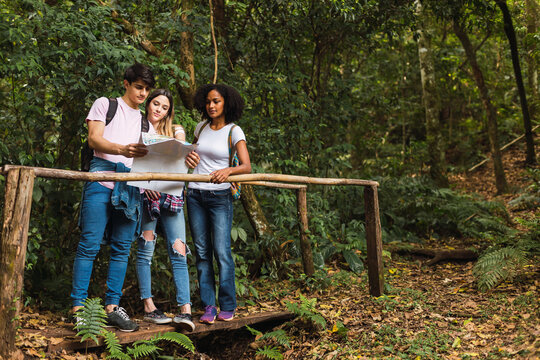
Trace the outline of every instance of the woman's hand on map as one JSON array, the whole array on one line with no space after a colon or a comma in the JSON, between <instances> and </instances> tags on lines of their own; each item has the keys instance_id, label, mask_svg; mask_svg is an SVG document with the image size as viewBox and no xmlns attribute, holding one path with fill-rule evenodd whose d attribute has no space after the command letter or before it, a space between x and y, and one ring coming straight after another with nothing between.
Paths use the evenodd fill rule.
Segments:
<instances>
[{"instance_id":1,"label":"woman's hand on map","mask_svg":"<svg viewBox=\"0 0 540 360\"><path fill-rule=\"evenodd\" d=\"M191 168L195 168L198 164L200 160L200 158L198 154L194 151L191 151L186 157L185 162L187 166Z\"/></svg>"}]
</instances>

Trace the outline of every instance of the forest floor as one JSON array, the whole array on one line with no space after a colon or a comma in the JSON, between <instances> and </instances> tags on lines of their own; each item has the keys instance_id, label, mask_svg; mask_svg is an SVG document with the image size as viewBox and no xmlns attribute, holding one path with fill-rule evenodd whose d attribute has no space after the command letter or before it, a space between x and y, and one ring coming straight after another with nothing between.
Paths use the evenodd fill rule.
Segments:
<instances>
[{"instance_id":1,"label":"forest floor","mask_svg":"<svg viewBox=\"0 0 540 360\"><path fill-rule=\"evenodd\" d=\"M540 359L539 291L540 287L540 263L532 261L513 282L506 282L487 292L479 292L472 271L474 261L441 262L431 266L426 265L426 257L391 253L384 257L386 295L377 298L369 296L366 270L359 276L347 270L347 266L338 260L328 266L327 275L313 279L307 287L295 279L278 282L263 280L253 283L260 297L245 302L238 310L239 316L265 311L283 311L290 302L305 310L306 318L322 315L326 325L298 319L286 323L256 328L263 333L283 329L289 341L278 341L279 336L257 337L245 328L232 332L220 332L194 338L196 353L189 353L182 349L168 349L187 359L267 359L261 354L274 348L274 358L295 359L378 359L382 358L431 359ZM491 165L487 164L470 175L454 175L451 179L453 187L468 193L476 192L490 199L508 203L517 193L497 197ZM504 153L504 162L509 183L516 189L528 186L522 148L513 148ZM27 338L26 346L19 344L29 358L104 359L105 353L46 355ZM446 239L428 240L422 245L427 248L457 249L478 246L472 239ZM539 215L537 209L532 211L510 212L511 218L532 218ZM23 314L23 328L28 318Z\"/></svg>"}]
</instances>

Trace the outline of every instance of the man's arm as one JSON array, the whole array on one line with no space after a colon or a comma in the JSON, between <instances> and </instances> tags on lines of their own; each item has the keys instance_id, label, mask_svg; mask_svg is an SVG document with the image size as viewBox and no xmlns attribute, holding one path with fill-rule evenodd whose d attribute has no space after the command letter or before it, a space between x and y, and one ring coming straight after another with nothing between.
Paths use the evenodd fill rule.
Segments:
<instances>
[{"instance_id":1,"label":"man's arm","mask_svg":"<svg viewBox=\"0 0 540 360\"><path fill-rule=\"evenodd\" d=\"M148 150L144 144L135 143L124 145L122 145L108 141L103 136L105 127L105 123L101 121L89 120L87 122L89 131L88 142L91 148L99 152L116 155L121 155L128 158L137 157L141 157L147 154Z\"/></svg>"}]
</instances>

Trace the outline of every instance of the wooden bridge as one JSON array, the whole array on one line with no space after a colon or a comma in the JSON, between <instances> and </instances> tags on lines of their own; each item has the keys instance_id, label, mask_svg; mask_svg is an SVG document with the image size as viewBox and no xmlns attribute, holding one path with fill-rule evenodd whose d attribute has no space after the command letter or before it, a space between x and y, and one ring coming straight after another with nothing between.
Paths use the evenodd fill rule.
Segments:
<instances>
[{"instance_id":1,"label":"wooden bridge","mask_svg":"<svg viewBox=\"0 0 540 360\"><path fill-rule=\"evenodd\" d=\"M174 325L169 324L165 325L159 325L134 319L140 326L138 331L134 332L123 332L110 328L109 330L115 332L120 344L129 344L139 340L147 340L159 333L174 332L197 336L219 331L230 331L237 330L247 325L250 326L270 322L281 322L291 319L295 316L289 312L286 311L282 312L268 312L251 314L247 315L239 314L232 320L227 322L217 321L211 325L199 323L194 317L194 322L196 326L194 331L186 331ZM92 340L89 339L82 342L73 329L73 325L62 323L57 326L48 327L43 330L29 329L21 329L22 334L28 334L37 333L47 339L62 339L62 341L50 341L46 349L47 352L74 351L99 347L104 345L102 339L97 344Z\"/></svg>"},{"instance_id":2,"label":"wooden bridge","mask_svg":"<svg viewBox=\"0 0 540 360\"><path fill-rule=\"evenodd\" d=\"M0 244L0 317L0 343L6 344L0 347L0 360L15 358L17 351L15 340L21 306L21 300L29 224L33 187L35 177L63 179L82 181L138 181L157 180L210 182L210 175L204 175L163 173L93 173L46 168L5 165L0 170L6 177L2 233ZM297 199L300 230L300 241L303 267L306 275L310 276L315 272L308 232L306 184L364 186L365 226L366 232L369 291L372 296L380 296L383 292L383 283L382 246L377 187L378 183L374 181L355 179L327 178L318 178L276 174L247 174L230 176L227 181L253 185L293 189L297 189ZM215 324L210 328L199 323L195 332L199 333L224 329L232 329L273 319L285 319L292 316L289 312L251 315L229 323ZM157 327L150 325L147 329L130 334L119 334L122 344L145 338L149 338L158 332L172 331L163 326ZM73 340L74 332L66 327L53 333L43 332L45 336L66 338L66 340L54 346L61 346L65 349L76 349L75 343L81 344L78 339Z\"/></svg>"}]
</instances>

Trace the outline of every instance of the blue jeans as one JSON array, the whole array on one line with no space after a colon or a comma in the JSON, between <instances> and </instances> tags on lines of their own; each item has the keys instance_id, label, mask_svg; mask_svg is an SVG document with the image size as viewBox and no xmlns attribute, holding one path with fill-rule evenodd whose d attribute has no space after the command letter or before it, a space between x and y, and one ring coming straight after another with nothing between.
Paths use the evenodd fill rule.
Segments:
<instances>
[{"instance_id":1,"label":"blue jeans","mask_svg":"<svg viewBox=\"0 0 540 360\"><path fill-rule=\"evenodd\" d=\"M162 194L160 200L160 217L152 221L146 208L143 211L141 231L150 230L154 232L154 241L148 241L143 238L142 233L138 240L137 262L136 267L140 290L141 299L152 298L151 285L151 264L157 238L155 231L158 219L160 221L167 244L167 248L173 271L173 277L176 288L176 299L178 307L190 303L190 292L189 275L187 261L187 256L190 252L186 244L185 223L183 209L178 212L172 212L167 209L163 209L162 206L166 198L166 194ZM185 255L182 255L175 247L179 246L178 241L182 241L185 251Z\"/></svg>"},{"instance_id":2,"label":"blue jeans","mask_svg":"<svg viewBox=\"0 0 540 360\"><path fill-rule=\"evenodd\" d=\"M231 250L231 231L233 215L232 195L230 189L211 191L187 189L187 205L189 222L196 252L196 262L201 299L203 306L216 305L215 278L213 263L213 258L216 258L219 271L219 286L218 301L222 311L232 311L236 309L235 281L235 267Z\"/></svg>"},{"instance_id":3,"label":"blue jeans","mask_svg":"<svg viewBox=\"0 0 540 360\"><path fill-rule=\"evenodd\" d=\"M111 195L112 191L96 182L87 182L84 186L80 217L81 236L78 246L73 269L73 278L71 298L73 299L73 306L81 306L83 302L88 296L88 289L92 272L94 260L99 251L106 227L109 222L110 257L107 281L107 287L105 305L118 305L122 294L122 289L127 268L129 253L138 221L130 220L124 215L124 211L114 209L111 203Z\"/></svg>"}]
</instances>

